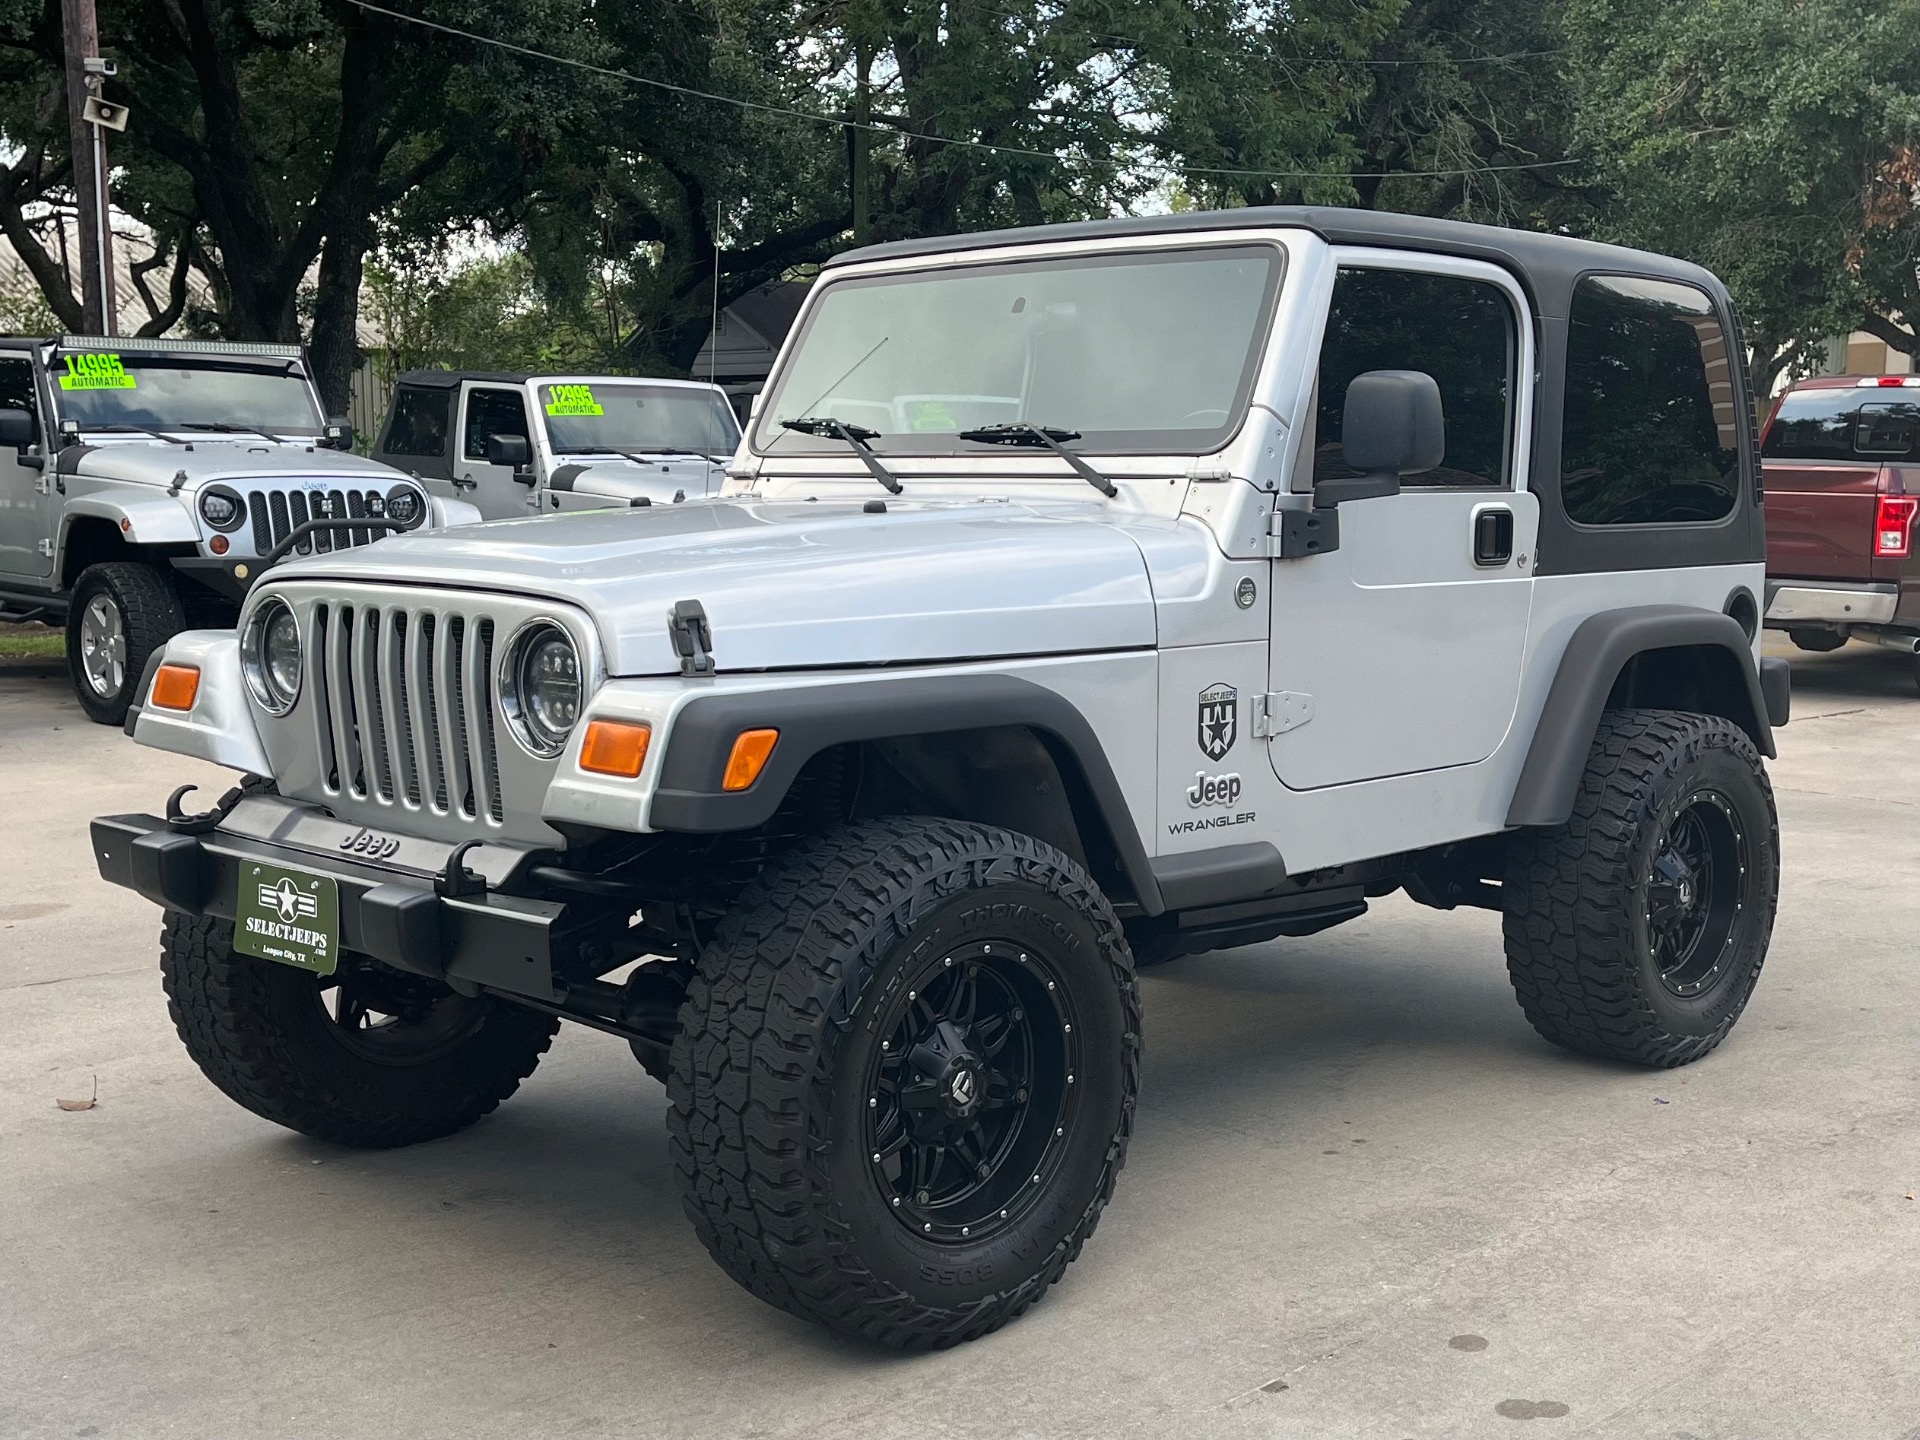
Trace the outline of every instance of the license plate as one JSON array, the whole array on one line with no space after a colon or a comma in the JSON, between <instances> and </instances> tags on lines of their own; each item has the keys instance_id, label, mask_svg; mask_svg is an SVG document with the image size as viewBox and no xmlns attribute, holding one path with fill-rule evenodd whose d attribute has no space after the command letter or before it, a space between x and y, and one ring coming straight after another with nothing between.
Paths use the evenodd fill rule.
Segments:
<instances>
[{"instance_id":1,"label":"license plate","mask_svg":"<svg viewBox=\"0 0 1920 1440\"><path fill-rule=\"evenodd\" d=\"M340 913L336 880L266 864L244 862L240 865L235 928L235 950L320 975L332 975L337 964Z\"/></svg>"}]
</instances>

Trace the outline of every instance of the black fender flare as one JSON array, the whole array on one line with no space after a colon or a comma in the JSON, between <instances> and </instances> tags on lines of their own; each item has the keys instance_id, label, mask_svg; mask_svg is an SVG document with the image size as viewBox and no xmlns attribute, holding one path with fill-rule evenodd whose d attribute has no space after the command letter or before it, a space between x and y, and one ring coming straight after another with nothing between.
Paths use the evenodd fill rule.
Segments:
<instances>
[{"instance_id":1,"label":"black fender flare","mask_svg":"<svg viewBox=\"0 0 1920 1440\"><path fill-rule=\"evenodd\" d=\"M1626 666L1637 657L1666 649L1709 647L1726 652L1736 665L1741 684L1720 711L1741 727L1765 757L1777 754L1770 725L1786 721L1785 684L1764 685L1747 634L1731 615L1678 604L1656 604L1599 612L1582 621L1568 641L1546 699L1505 820L1509 827L1561 825L1570 817L1581 776L1603 712ZM1769 661L1778 671L1783 682L1785 662Z\"/></svg>"},{"instance_id":2,"label":"black fender flare","mask_svg":"<svg viewBox=\"0 0 1920 1440\"><path fill-rule=\"evenodd\" d=\"M1100 740L1077 707L1060 694L1018 676L983 674L952 675L807 685L760 691L717 691L688 700L672 722L648 819L653 830L715 834L752 829L770 820L803 767L822 751L839 744L1000 727L1024 727L1035 732L1064 770L1070 762L1077 770L1140 907L1150 916L1162 913L1165 905L1137 826ZM780 736L762 774L745 791L725 792L721 782L735 738L745 729L776 727Z\"/></svg>"}]
</instances>

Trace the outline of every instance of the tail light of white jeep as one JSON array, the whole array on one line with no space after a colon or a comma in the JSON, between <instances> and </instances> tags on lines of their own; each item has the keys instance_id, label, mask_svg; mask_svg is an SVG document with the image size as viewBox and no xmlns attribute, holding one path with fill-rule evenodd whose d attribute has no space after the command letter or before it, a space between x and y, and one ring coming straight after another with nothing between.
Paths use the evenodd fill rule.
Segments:
<instances>
[{"instance_id":1,"label":"tail light of white jeep","mask_svg":"<svg viewBox=\"0 0 1920 1440\"><path fill-rule=\"evenodd\" d=\"M1873 553L1876 558L1903 558L1909 555L1911 530L1916 511L1920 506L1920 498L1908 496L1883 496L1878 497L1875 520Z\"/></svg>"}]
</instances>

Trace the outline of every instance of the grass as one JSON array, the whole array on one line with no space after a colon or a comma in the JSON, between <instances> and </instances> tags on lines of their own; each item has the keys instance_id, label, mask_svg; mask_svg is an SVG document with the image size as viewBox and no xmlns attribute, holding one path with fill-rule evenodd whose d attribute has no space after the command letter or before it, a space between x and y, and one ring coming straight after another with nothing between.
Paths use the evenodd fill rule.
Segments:
<instances>
[{"instance_id":1,"label":"grass","mask_svg":"<svg viewBox=\"0 0 1920 1440\"><path fill-rule=\"evenodd\" d=\"M0 659L60 659L64 654L64 632L39 625L0 626Z\"/></svg>"}]
</instances>

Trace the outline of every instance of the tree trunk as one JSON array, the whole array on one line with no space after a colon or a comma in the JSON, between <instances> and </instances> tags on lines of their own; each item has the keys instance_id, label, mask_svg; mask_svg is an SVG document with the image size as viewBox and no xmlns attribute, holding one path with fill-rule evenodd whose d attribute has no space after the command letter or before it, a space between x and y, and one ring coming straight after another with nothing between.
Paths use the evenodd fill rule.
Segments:
<instances>
[{"instance_id":1,"label":"tree trunk","mask_svg":"<svg viewBox=\"0 0 1920 1440\"><path fill-rule=\"evenodd\" d=\"M314 378L329 416L346 414L350 407L352 378L360 360L357 332L358 307L366 246L338 233L329 236L321 250L315 299L310 354Z\"/></svg>"}]
</instances>

